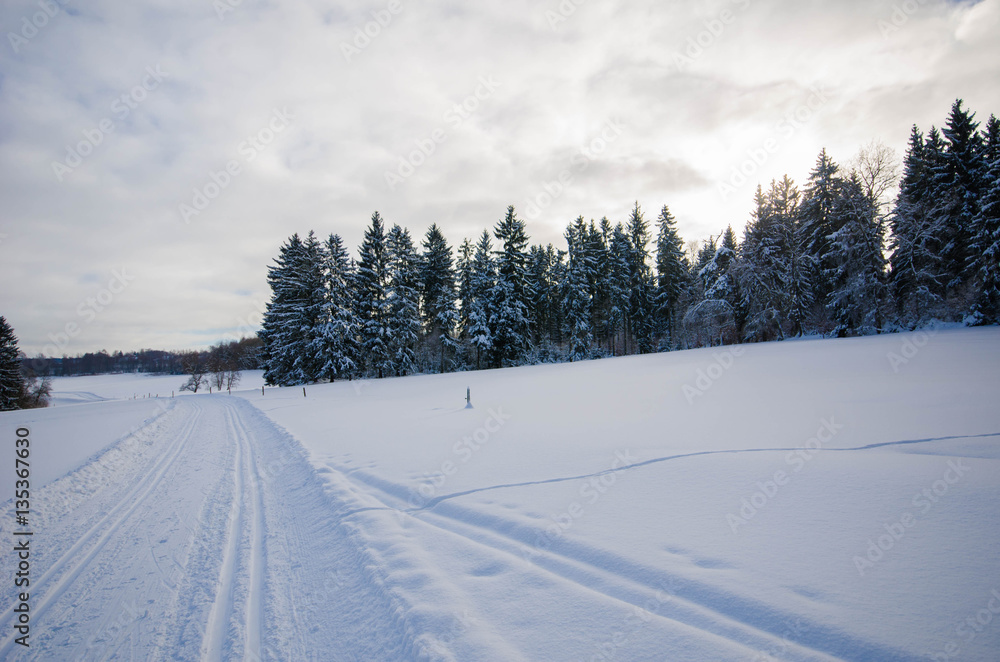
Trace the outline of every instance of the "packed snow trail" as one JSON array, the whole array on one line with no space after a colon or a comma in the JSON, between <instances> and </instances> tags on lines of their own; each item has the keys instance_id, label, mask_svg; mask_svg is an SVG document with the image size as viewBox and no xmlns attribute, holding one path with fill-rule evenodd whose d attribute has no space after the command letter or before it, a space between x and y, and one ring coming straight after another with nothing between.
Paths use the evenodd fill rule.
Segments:
<instances>
[{"instance_id":1,"label":"packed snow trail","mask_svg":"<svg viewBox=\"0 0 1000 662\"><path fill-rule=\"evenodd\" d=\"M93 462L37 491L33 501L31 648L14 644L11 594L5 590L0 608L0 660L139 660L400 659L408 644L378 587L371 584L357 552L340 528L323 516L325 498L311 470L283 436L244 400L222 396L178 400L174 408L108 449ZM2 555L4 576L12 576L11 555Z\"/></svg>"}]
</instances>

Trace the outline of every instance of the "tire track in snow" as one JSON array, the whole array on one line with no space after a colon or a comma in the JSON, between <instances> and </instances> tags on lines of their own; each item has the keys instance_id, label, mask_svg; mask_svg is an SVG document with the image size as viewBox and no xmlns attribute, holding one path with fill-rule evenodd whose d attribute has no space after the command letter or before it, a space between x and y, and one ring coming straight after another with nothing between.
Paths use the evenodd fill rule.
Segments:
<instances>
[{"instance_id":1,"label":"tire track in snow","mask_svg":"<svg viewBox=\"0 0 1000 662\"><path fill-rule=\"evenodd\" d=\"M201 416L201 408L195 404L195 411L185 423L181 433L174 439L172 451L164 454L123 498L77 540L33 585L47 589L33 608L33 619L38 620L57 598L68 589L90 563L104 548L108 541L161 483L164 476L184 449ZM14 645L13 634L0 648L0 658L6 658ZM13 604L0 617L0 623L6 623L13 613ZM94 544L87 548L88 544L96 538ZM32 592L37 596L37 588ZM72 566L75 559L80 559Z\"/></svg>"}]
</instances>

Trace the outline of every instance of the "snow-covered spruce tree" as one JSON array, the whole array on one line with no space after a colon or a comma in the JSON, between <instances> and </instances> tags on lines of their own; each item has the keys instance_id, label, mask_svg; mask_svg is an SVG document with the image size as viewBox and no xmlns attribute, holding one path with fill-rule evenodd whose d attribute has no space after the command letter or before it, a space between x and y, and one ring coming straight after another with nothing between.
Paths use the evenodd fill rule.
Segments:
<instances>
[{"instance_id":1,"label":"snow-covered spruce tree","mask_svg":"<svg viewBox=\"0 0 1000 662\"><path fill-rule=\"evenodd\" d=\"M387 324L387 342L391 375L403 376L413 373L416 368L416 348L420 335L421 326L419 293L420 289L420 270L419 259L409 232L395 224L386 237L386 251L389 282L387 305L389 313Z\"/></svg>"},{"instance_id":2,"label":"snow-covered spruce tree","mask_svg":"<svg viewBox=\"0 0 1000 662\"><path fill-rule=\"evenodd\" d=\"M349 379L357 374L358 325L354 310L355 300L353 290L354 266L340 236L332 233L325 243L324 260L325 301L320 330L316 343L316 350L323 363L321 372L332 382L338 379Z\"/></svg>"},{"instance_id":3,"label":"snow-covered spruce tree","mask_svg":"<svg viewBox=\"0 0 1000 662\"><path fill-rule=\"evenodd\" d=\"M311 230L302 245L301 261L296 270L298 281L303 293L300 324L304 342L293 364L293 372L295 383L314 383L324 376L325 359L318 350L325 324L327 293L324 271L326 265L325 248Z\"/></svg>"},{"instance_id":4,"label":"snow-covered spruce tree","mask_svg":"<svg viewBox=\"0 0 1000 662\"><path fill-rule=\"evenodd\" d=\"M789 331L792 335L800 336L806 333L810 309L814 301L816 266L816 259L807 246L807 234L801 224L799 210L799 192L792 181L786 174L776 186L772 184L772 209L783 237L782 242L785 248L785 262L787 270L786 291L788 309L786 314L790 325Z\"/></svg>"},{"instance_id":5,"label":"snow-covered spruce tree","mask_svg":"<svg viewBox=\"0 0 1000 662\"><path fill-rule=\"evenodd\" d=\"M593 340L592 317L592 298L589 286L594 277L595 266L587 244L588 240L588 230L582 215L568 226L564 234L568 247L568 256L567 271L562 295L565 318L566 335L569 341L568 357L571 362L590 358L591 346Z\"/></svg>"},{"instance_id":6,"label":"snow-covered spruce tree","mask_svg":"<svg viewBox=\"0 0 1000 662\"><path fill-rule=\"evenodd\" d=\"M696 304L701 310L704 323L712 327L713 340L716 336L723 343L737 342L741 338L746 315L741 315L741 297L734 269L738 248L734 232L730 225L722 235L721 243L715 248L710 257L698 271L698 276L704 285L703 300ZM715 245L714 239L706 244L710 248Z\"/></svg>"},{"instance_id":7,"label":"snow-covered spruce tree","mask_svg":"<svg viewBox=\"0 0 1000 662\"><path fill-rule=\"evenodd\" d=\"M456 276L452 252L437 224L433 224L425 236L420 264L420 275L423 324L429 348L438 355L438 371L444 373L451 365L458 346L457 330L458 316L456 297Z\"/></svg>"},{"instance_id":8,"label":"snow-covered spruce tree","mask_svg":"<svg viewBox=\"0 0 1000 662\"><path fill-rule=\"evenodd\" d=\"M489 312L490 298L496 279L496 271L493 255L492 241L488 231L484 230L477 243L471 265L467 293L462 300L462 337L468 343L475 358L474 363L477 369L481 368L491 355L493 348L493 338L489 322Z\"/></svg>"},{"instance_id":9,"label":"snow-covered spruce tree","mask_svg":"<svg viewBox=\"0 0 1000 662\"><path fill-rule=\"evenodd\" d=\"M931 185L936 194L932 213L942 246L941 256L945 274L945 297L948 312L953 319L959 319L969 308L970 288L966 286L971 279L974 262L971 251L975 221L978 216L985 171L982 155L983 147L974 114L964 110L961 99L954 101L947 123L943 129L944 149L931 167Z\"/></svg>"},{"instance_id":10,"label":"snow-covered spruce tree","mask_svg":"<svg viewBox=\"0 0 1000 662\"><path fill-rule=\"evenodd\" d=\"M612 230L609 245L609 263L607 287L610 304L608 312L608 325L610 336L610 349L613 356L627 353L629 330L628 314L629 310L630 274L632 259L632 247L624 227L621 223L617 223Z\"/></svg>"},{"instance_id":11,"label":"snow-covered spruce tree","mask_svg":"<svg viewBox=\"0 0 1000 662\"><path fill-rule=\"evenodd\" d=\"M529 296L528 303L528 315L531 323L532 335L532 345L536 352L548 350L557 334L552 327L554 320L554 298L558 297L557 290L558 284L553 282L551 275L552 261L556 251L550 246L532 245L529 249L526 272Z\"/></svg>"},{"instance_id":12,"label":"snow-covered spruce tree","mask_svg":"<svg viewBox=\"0 0 1000 662\"><path fill-rule=\"evenodd\" d=\"M914 326L935 313L942 296L944 275L941 263L941 244L931 211L935 202L931 182L931 164L940 156L934 151L940 148L939 138L933 129L927 139L914 124L912 128L907 153L904 159L903 175L897 200L889 219L891 234L890 247L891 253L889 279L890 291L897 308L897 316L904 326Z\"/></svg>"},{"instance_id":13,"label":"snow-covered spruce tree","mask_svg":"<svg viewBox=\"0 0 1000 662\"><path fill-rule=\"evenodd\" d=\"M267 279L272 291L271 299L267 305L259 335L263 343L262 360L265 367L264 376L267 384L281 386L295 385L303 380L296 362L308 353L312 328L309 312L310 303L314 293L308 289L304 272L308 259L304 243L298 234L294 234L279 248L279 255L268 269Z\"/></svg>"},{"instance_id":14,"label":"snow-covered spruce tree","mask_svg":"<svg viewBox=\"0 0 1000 662\"><path fill-rule=\"evenodd\" d=\"M657 220L656 266L657 280L654 302L655 323L661 351L676 347L677 324L682 315L678 307L682 293L687 285L689 268L682 240L678 232L675 218L664 204Z\"/></svg>"},{"instance_id":15,"label":"snow-covered spruce tree","mask_svg":"<svg viewBox=\"0 0 1000 662\"><path fill-rule=\"evenodd\" d=\"M524 362L530 345L531 333L528 311L529 294L527 290L526 273L528 237L525 231L524 222L517 218L513 205L509 206L505 217L495 225L494 234L500 245L495 252L497 269L496 279L489 297L489 325L492 338L492 349L491 364L495 367L519 365Z\"/></svg>"},{"instance_id":16,"label":"snow-covered spruce tree","mask_svg":"<svg viewBox=\"0 0 1000 662\"><path fill-rule=\"evenodd\" d=\"M649 236L648 224L644 219L641 209L636 201L628 221L627 228L630 244L628 313L629 325L634 341L634 352L644 354L654 351L653 286L652 274L648 262L649 254L648 250Z\"/></svg>"},{"instance_id":17,"label":"snow-covered spruce tree","mask_svg":"<svg viewBox=\"0 0 1000 662\"><path fill-rule=\"evenodd\" d=\"M843 179L838 176L839 167L829 156L824 148L820 153L803 191L802 201L798 212L804 250L815 260L816 273L812 295L812 299L817 303L821 313L833 286L828 277L834 265L830 261L830 237L839 230L834 212Z\"/></svg>"},{"instance_id":18,"label":"snow-covered spruce tree","mask_svg":"<svg viewBox=\"0 0 1000 662\"><path fill-rule=\"evenodd\" d=\"M1000 123L995 116L991 116L987 129L985 156L990 159L990 165L985 179L987 183L975 225L975 235L973 251L976 256L975 271L978 290L976 299L971 310L970 322L977 325L994 324L1000 323Z\"/></svg>"},{"instance_id":19,"label":"snow-covered spruce tree","mask_svg":"<svg viewBox=\"0 0 1000 662\"><path fill-rule=\"evenodd\" d=\"M565 330L566 312L562 295L562 286L567 280L567 251L560 249L556 249L549 243L546 247L546 260L548 264L549 307L548 312L549 327L547 332L548 341L541 349L536 351L536 358L543 360L555 360L561 358L560 353L567 341ZM529 279L529 293L532 285Z\"/></svg>"},{"instance_id":20,"label":"snow-covered spruce tree","mask_svg":"<svg viewBox=\"0 0 1000 662\"><path fill-rule=\"evenodd\" d=\"M21 400L26 388L25 380L22 374L20 353L18 347L18 341L13 329L4 317L0 315L0 411L6 411L19 409Z\"/></svg>"},{"instance_id":21,"label":"snow-covered spruce tree","mask_svg":"<svg viewBox=\"0 0 1000 662\"><path fill-rule=\"evenodd\" d=\"M883 315L886 293L885 277L884 236L876 202L866 195L856 173L842 183L833 213L840 228L829 237L829 252L823 261L832 265L826 275L831 287L827 305L835 325L834 332L838 337L873 334L881 331L884 323Z\"/></svg>"},{"instance_id":22,"label":"snow-covered spruce tree","mask_svg":"<svg viewBox=\"0 0 1000 662\"><path fill-rule=\"evenodd\" d=\"M609 303L608 278L610 259L608 251L606 231L610 232L610 223L603 217L600 229L592 219L589 223L587 230L587 240L588 251L593 264L592 281L590 285L591 299L591 327L593 331L595 345L594 352L596 356L604 353L604 348L608 346L609 333L607 324Z\"/></svg>"},{"instance_id":23,"label":"snow-covered spruce tree","mask_svg":"<svg viewBox=\"0 0 1000 662\"><path fill-rule=\"evenodd\" d=\"M371 217L371 225L366 231L359 253L358 265L354 281L355 311L358 318L360 353L364 373L380 378L392 372L389 343L390 339L389 321L390 313L388 301L389 287L388 260L384 222L376 210Z\"/></svg>"},{"instance_id":24,"label":"snow-covered spruce tree","mask_svg":"<svg viewBox=\"0 0 1000 662\"><path fill-rule=\"evenodd\" d=\"M805 248L805 234L799 223L798 204L798 191L787 175L781 181L773 180L766 197L759 186L755 198L755 210L748 225L742 253L741 279L748 292L748 314L747 335L753 340L783 339L786 333L799 334L804 331L804 324L812 298L812 277L813 260Z\"/></svg>"}]
</instances>

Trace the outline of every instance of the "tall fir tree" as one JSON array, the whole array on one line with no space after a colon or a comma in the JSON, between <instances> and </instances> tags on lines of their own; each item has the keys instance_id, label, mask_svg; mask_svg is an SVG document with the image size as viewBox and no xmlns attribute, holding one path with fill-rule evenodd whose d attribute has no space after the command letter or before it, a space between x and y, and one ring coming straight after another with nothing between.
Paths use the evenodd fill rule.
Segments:
<instances>
[{"instance_id":1,"label":"tall fir tree","mask_svg":"<svg viewBox=\"0 0 1000 662\"><path fill-rule=\"evenodd\" d=\"M1000 144L1000 124L995 116L991 116L988 126L985 154L992 159L985 177L984 194L975 224L974 254L978 256L975 265L975 272L978 291L971 311L970 322L979 325L1000 323Z\"/></svg>"},{"instance_id":2,"label":"tall fir tree","mask_svg":"<svg viewBox=\"0 0 1000 662\"><path fill-rule=\"evenodd\" d=\"M326 302L322 318L322 326L318 337L317 348L323 364L321 371L331 383L337 379L352 378L358 371L357 359L358 349L357 341L358 325L354 310L355 299L353 291L354 266L340 236L332 233L325 242L325 255L326 265L324 270Z\"/></svg>"},{"instance_id":3,"label":"tall fir tree","mask_svg":"<svg viewBox=\"0 0 1000 662\"><path fill-rule=\"evenodd\" d=\"M897 317L906 325L915 325L934 312L941 297L944 276L941 261L941 244L932 213L935 197L931 184L931 165L939 158L940 138L933 129L927 137L914 125L912 129L907 152L904 159L903 174L896 203L888 221L891 231L890 249L891 253L889 278L890 292L897 309Z\"/></svg>"},{"instance_id":4,"label":"tall fir tree","mask_svg":"<svg viewBox=\"0 0 1000 662\"><path fill-rule=\"evenodd\" d=\"M801 237L802 247L813 260L815 271L814 287L811 298L822 305L827 299L833 286L829 276L834 265L830 261L831 251L830 247L831 237L840 229L834 209L838 202L842 180L838 175L839 167L829 156L824 148L820 153L803 191L802 202L799 208L799 222L801 226Z\"/></svg>"},{"instance_id":5,"label":"tall fir tree","mask_svg":"<svg viewBox=\"0 0 1000 662\"><path fill-rule=\"evenodd\" d=\"M656 260L657 282L655 297L655 313L661 349L668 349L676 345L677 323L681 316L679 306L681 295L687 285L689 268L682 240L677 229L676 220L665 204L657 220L657 247Z\"/></svg>"},{"instance_id":6,"label":"tall fir tree","mask_svg":"<svg viewBox=\"0 0 1000 662\"><path fill-rule=\"evenodd\" d=\"M384 222L377 211L371 216L371 225L366 231L360 251L354 289L356 298L355 309L358 318L360 351L363 369L369 374L380 377L393 373L389 344L390 336L389 322L390 312L388 299L389 293L389 281L388 258Z\"/></svg>"},{"instance_id":7,"label":"tall fir tree","mask_svg":"<svg viewBox=\"0 0 1000 662\"><path fill-rule=\"evenodd\" d=\"M323 310L321 247L311 232L305 242L295 233L281 248L274 264L268 270L268 280L273 296L267 305L259 335L263 342L263 361L265 365L265 381L271 385L288 386L314 380L318 377L317 358L313 351Z\"/></svg>"},{"instance_id":8,"label":"tall fir tree","mask_svg":"<svg viewBox=\"0 0 1000 662\"><path fill-rule=\"evenodd\" d=\"M475 358L476 369L482 368L493 352L493 337L490 325L490 299L496 280L496 269L493 257L493 247L489 231L484 230L476 245L471 267L467 296L462 301L462 316L465 321L462 331L462 336L470 346Z\"/></svg>"},{"instance_id":9,"label":"tall fir tree","mask_svg":"<svg viewBox=\"0 0 1000 662\"><path fill-rule=\"evenodd\" d=\"M838 218L839 229L830 236L829 252L826 261L831 264L827 277L832 286L827 305L835 324L834 333L840 337L878 333L884 325L883 316L886 295L885 276L884 239L877 203L866 194L856 174L841 185L834 213Z\"/></svg>"},{"instance_id":10,"label":"tall fir tree","mask_svg":"<svg viewBox=\"0 0 1000 662\"><path fill-rule=\"evenodd\" d=\"M590 358L593 338L591 282L594 278L595 266L588 242L589 231L582 216L568 226L564 234L568 247L568 258L566 278L564 282L562 299L564 303L566 334L569 340L568 358L571 362Z\"/></svg>"},{"instance_id":11,"label":"tall fir tree","mask_svg":"<svg viewBox=\"0 0 1000 662\"><path fill-rule=\"evenodd\" d=\"M21 368L21 361L17 338L12 327L3 316L0 316L0 411L7 411L19 409L22 397L26 390L26 385Z\"/></svg>"},{"instance_id":12,"label":"tall fir tree","mask_svg":"<svg viewBox=\"0 0 1000 662\"><path fill-rule=\"evenodd\" d=\"M448 245L442 232L436 224L432 224L425 237L420 265L421 271L421 289L422 315L425 332L432 352L438 355L438 372L445 372L458 346L457 332L458 318L455 268L451 249Z\"/></svg>"},{"instance_id":13,"label":"tall fir tree","mask_svg":"<svg viewBox=\"0 0 1000 662\"><path fill-rule=\"evenodd\" d=\"M490 314L489 323L492 339L492 365L496 367L517 365L523 363L529 350L531 333L528 311L528 297L526 273L528 237L525 230L524 222L517 218L514 207L509 205L505 217L495 225L494 235L500 244L495 252L497 271L490 298Z\"/></svg>"},{"instance_id":14,"label":"tall fir tree","mask_svg":"<svg viewBox=\"0 0 1000 662\"><path fill-rule=\"evenodd\" d=\"M931 168L932 186L937 194L933 208L934 222L942 246L941 256L945 274L945 295L953 316L957 317L967 309L964 286L970 278L974 263L971 251L974 224L979 212L979 204L985 171L982 156L982 144L974 114L963 109L961 99L954 102L946 124L942 130L944 148Z\"/></svg>"},{"instance_id":15,"label":"tall fir tree","mask_svg":"<svg viewBox=\"0 0 1000 662\"><path fill-rule=\"evenodd\" d=\"M386 250L389 284L387 300L388 315L387 326L387 340L390 371L397 376L404 376L415 372L417 365L416 349L421 329L420 302L420 261L408 230L394 224L386 238Z\"/></svg>"},{"instance_id":16,"label":"tall fir tree","mask_svg":"<svg viewBox=\"0 0 1000 662\"><path fill-rule=\"evenodd\" d=\"M633 352L644 354L654 351L653 298L653 289L652 276L648 261L649 229L637 201L630 215L627 225L630 247L629 274L628 323L633 341Z\"/></svg>"}]
</instances>

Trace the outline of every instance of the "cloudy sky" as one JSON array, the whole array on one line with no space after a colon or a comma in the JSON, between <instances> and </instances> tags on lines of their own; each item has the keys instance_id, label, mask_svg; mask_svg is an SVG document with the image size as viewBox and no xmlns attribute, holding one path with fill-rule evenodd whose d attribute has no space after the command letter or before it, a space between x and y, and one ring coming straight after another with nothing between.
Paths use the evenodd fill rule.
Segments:
<instances>
[{"instance_id":1,"label":"cloudy sky","mask_svg":"<svg viewBox=\"0 0 1000 662\"><path fill-rule=\"evenodd\" d=\"M842 164L875 138L902 153L911 124L940 126L957 96L983 120L1000 108L1000 2L719 0L711 2L568 0L484 2L192 0L117 1L4 0L0 13L5 39L0 48L0 306L29 354L69 355L102 349L191 348L254 329L268 292L265 268L292 232L338 233L355 249L374 209L419 237L436 221L454 246L495 223L513 203L535 242L562 245L561 231L575 216L622 221L637 200L651 221L668 204L686 240L702 240L731 224L742 233L755 186L786 173L802 183L823 146Z\"/></svg>"}]
</instances>

